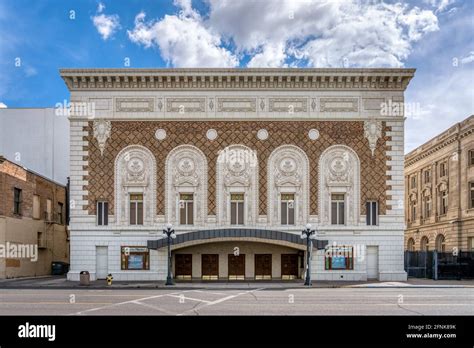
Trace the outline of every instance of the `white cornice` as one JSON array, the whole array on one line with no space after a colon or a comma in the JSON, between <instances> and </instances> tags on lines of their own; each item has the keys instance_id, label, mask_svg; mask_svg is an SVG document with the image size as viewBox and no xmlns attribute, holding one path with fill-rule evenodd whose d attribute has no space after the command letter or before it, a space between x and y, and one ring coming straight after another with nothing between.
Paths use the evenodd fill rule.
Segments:
<instances>
[{"instance_id":1,"label":"white cornice","mask_svg":"<svg viewBox=\"0 0 474 348\"><path fill-rule=\"evenodd\" d=\"M119 90L258 90L389 90L404 91L414 74L416 69L401 69L397 68L377 69L369 69L297 68L293 69L269 68L222 69L218 68L170 69L145 69L60 69L60 74L70 91Z\"/></svg>"}]
</instances>

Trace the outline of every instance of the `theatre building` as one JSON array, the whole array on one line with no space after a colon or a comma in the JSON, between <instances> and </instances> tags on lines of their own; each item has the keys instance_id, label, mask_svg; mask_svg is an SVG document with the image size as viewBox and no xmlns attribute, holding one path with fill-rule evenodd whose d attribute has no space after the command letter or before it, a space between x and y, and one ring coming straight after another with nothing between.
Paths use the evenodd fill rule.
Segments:
<instances>
[{"instance_id":1,"label":"theatre building","mask_svg":"<svg viewBox=\"0 0 474 348\"><path fill-rule=\"evenodd\" d=\"M92 279L101 279L111 272L115 280L164 280L167 274L167 242L162 233L165 224L172 224L176 237L171 244L173 277L177 279L216 280L273 280L302 278L305 272L306 241L299 236L308 223L316 230L311 251L311 272L313 280L406 280L403 264L404 234L404 189L403 166L404 116L394 106L403 105L405 90L414 73L414 69L62 69L60 73L71 93L70 138L71 238L71 268L67 278L78 281L80 271L89 271Z\"/></svg>"}]
</instances>

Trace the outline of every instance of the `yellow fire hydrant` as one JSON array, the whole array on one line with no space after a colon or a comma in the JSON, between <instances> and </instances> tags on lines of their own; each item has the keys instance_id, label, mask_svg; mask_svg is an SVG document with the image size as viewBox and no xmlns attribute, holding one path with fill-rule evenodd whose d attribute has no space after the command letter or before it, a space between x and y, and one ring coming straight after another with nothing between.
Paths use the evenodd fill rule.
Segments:
<instances>
[{"instance_id":1,"label":"yellow fire hydrant","mask_svg":"<svg viewBox=\"0 0 474 348\"><path fill-rule=\"evenodd\" d=\"M106 278L107 284L109 286L113 285L112 284L113 277L112 274L108 274Z\"/></svg>"}]
</instances>

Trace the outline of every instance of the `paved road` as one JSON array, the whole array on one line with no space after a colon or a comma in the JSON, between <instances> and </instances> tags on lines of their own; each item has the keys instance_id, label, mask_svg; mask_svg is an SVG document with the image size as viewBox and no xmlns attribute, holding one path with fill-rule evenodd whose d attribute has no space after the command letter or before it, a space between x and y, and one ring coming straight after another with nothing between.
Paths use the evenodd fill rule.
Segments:
<instances>
[{"instance_id":1,"label":"paved road","mask_svg":"<svg viewBox=\"0 0 474 348\"><path fill-rule=\"evenodd\" d=\"M188 290L170 289L145 290L139 289L105 290L79 289L21 289L0 289L0 315L474 315L474 288L315 288L311 289L297 288L286 289L276 288L255 288L251 289L192 289Z\"/></svg>"}]
</instances>

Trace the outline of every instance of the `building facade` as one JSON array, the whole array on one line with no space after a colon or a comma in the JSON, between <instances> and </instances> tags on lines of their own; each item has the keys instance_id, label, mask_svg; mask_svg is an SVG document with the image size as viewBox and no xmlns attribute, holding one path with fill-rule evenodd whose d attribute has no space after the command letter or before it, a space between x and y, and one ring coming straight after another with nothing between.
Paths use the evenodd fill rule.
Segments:
<instances>
[{"instance_id":1,"label":"building facade","mask_svg":"<svg viewBox=\"0 0 474 348\"><path fill-rule=\"evenodd\" d=\"M464 251L474 251L474 116L470 116L409 153L405 156L405 195L406 199L405 210L407 229L405 235L405 248L410 251L425 250L436 250L441 252Z\"/></svg>"},{"instance_id":2,"label":"building facade","mask_svg":"<svg viewBox=\"0 0 474 348\"><path fill-rule=\"evenodd\" d=\"M0 156L0 274L0 278L8 278L45 275L51 274L51 263L56 261L69 262L69 238L66 223L67 218L66 195L66 190L64 186L26 169Z\"/></svg>"},{"instance_id":3,"label":"building facade","mask_svg":"<svg viewBox=\"0 0 474 348\"><path fill-rule=\"evenodd\" d=\"M172 243L173 276L184 279L300 279L305 273L306 242L299 236L309 222L317 231L311 254L311 274L315 280L406 280L403 267L404 195L403 164L404 114L386 108L403 103L404 92L414 73L414 69L63 69L61 75L70 91L73 110L70 117L71 239L71 269L67 278L78 281L80 271L89 271L92 279L101 279L111 272L116 280L158 280L166 278L167 268L166 242L161 231L170 222L178 236ZM83 110L95 110L93 115Z\"/></svg>"}]
</instances>

